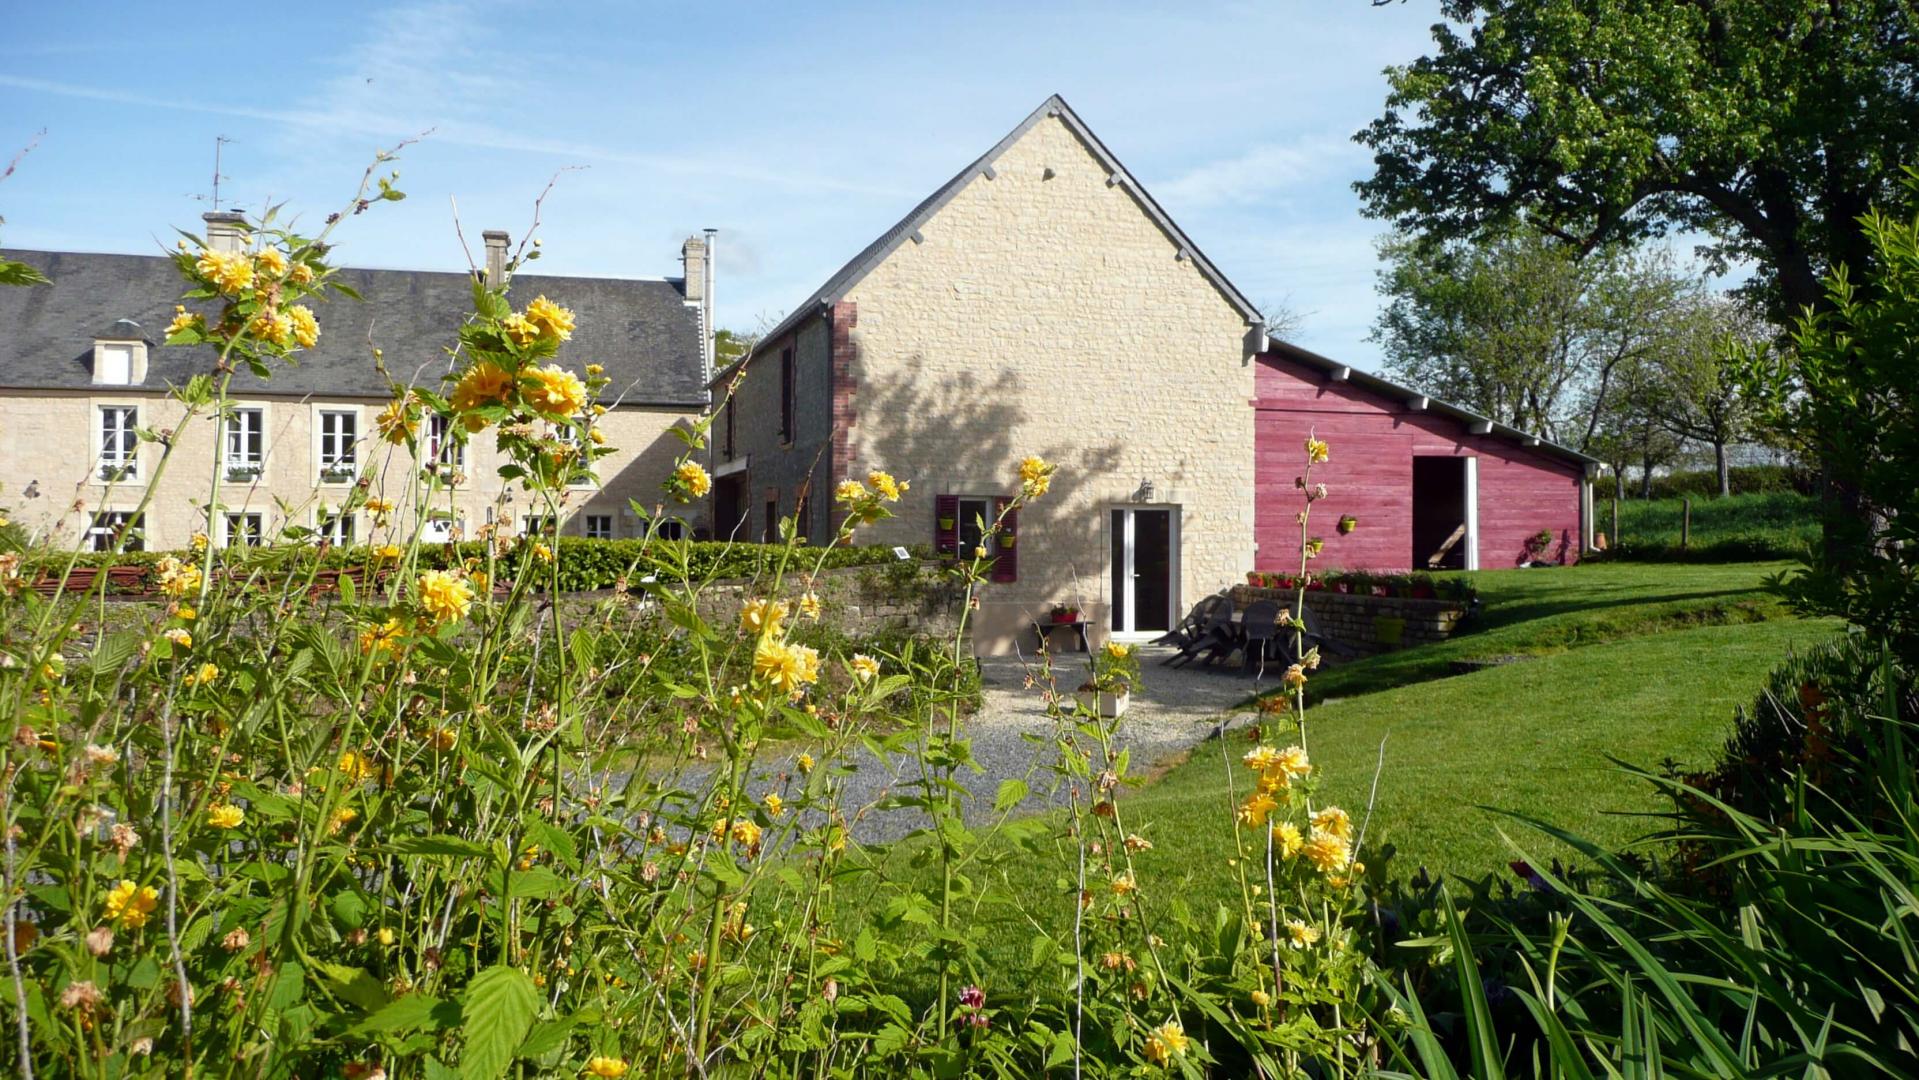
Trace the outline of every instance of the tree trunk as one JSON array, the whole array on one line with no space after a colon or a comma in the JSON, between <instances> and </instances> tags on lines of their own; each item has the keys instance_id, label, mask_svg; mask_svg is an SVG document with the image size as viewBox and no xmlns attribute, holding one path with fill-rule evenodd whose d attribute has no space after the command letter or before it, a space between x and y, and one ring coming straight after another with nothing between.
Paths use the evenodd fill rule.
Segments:
<instances>
[{"instance_id":1,"label":"tree trunk","mask_svg":"<svg viewBox=\"0 0 1919 1080\"><path fill-rule=\"evenodd\" d=\"M1726 443L1722 438L1713 442L1719 489L1719 495L1724 498L1731 495L1729 467Z\"/></svg>"},{"instance_id":2,"label":"tree trunk","mask_svg":"<svg viewBox=\"0 0 1919 1080\"><path fill-rule=\"evenodd\" d=\"M1641 484L1641 499L1650 500L1652 496L1652 469L1654 465L1651 457L1643 458Z\"/></svg>"}]
</instances>

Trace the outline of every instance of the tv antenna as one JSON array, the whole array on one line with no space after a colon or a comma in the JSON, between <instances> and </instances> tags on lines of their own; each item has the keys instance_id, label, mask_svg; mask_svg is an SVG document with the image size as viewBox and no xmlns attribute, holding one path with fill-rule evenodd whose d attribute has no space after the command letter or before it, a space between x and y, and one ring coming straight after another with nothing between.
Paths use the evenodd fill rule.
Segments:
<instances>
[{"instance_id":1,"label":"tv antenna","mask_svg":"<svg viewBox=\"0 0 1919 1080\"><path fill-rule=\"evenodd\" d=\"M222 175L221 168L222 151L225 145L235 141L229 137L224 135L216 135L215 163L212 175L211 195L192 195L194 199L205 202L210 201L213 210L217 211L220 207L220 185L223 179L230 179Z\"/></svg>"}]
</instances>

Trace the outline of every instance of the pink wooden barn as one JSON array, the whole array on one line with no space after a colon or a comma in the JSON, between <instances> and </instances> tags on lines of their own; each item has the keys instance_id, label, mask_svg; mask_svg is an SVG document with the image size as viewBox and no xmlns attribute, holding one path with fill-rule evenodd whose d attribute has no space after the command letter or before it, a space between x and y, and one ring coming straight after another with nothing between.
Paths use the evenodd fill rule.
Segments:
<instances>
[{"instance_id":1,"label":"pink wooden barn","mask_svg":"<svg viewBox=\"0 0 1919 1080\"><path fill-rule=\"evenodd\" d=\"M1314 479L1326 483L1330 495L1314 505L1312 533L1325 539L1320 569L1500 569L1532 562L1571 564L1590 546L1592 513L1590 478L1595 459L1277 340L1257 357L1255 522L1258 545L1254 568L1265 571L1297 570L1299 499L1294 480L1302 473L1304 439L1312 432L1331 446L1331 461L1314 469ZM1349 514L1357 523L1350 533L1341 534L1336 521Z\"/></svg>"}]
</instances>

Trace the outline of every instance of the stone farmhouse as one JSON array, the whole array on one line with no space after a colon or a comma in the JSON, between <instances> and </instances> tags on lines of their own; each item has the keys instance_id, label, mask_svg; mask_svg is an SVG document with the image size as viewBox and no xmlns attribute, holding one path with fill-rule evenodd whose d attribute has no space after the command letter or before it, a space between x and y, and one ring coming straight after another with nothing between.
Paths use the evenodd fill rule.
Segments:
<instances>
[{"instance_id":1,"label":"stone farmhouse","mask_svg":"<svg viewBox=\"0 0 1919 1080\"><path fill-rule=\"evenodd\" d=\"M832 275L738 361L715 374L712 525L719 536L771 538L781 517L796 515L801 533L819 543L833 534L831 492L840 480L881 468L913 484L896 517L865 530L863 540L971 552L979 528L1017 488L1016 463L1033 453L1060 464L1049 496L1024 510L997 556L976 623L978 652L1033 646L1039 621L1057 604L1079 609L1097 633L1128 640L1154 636L1175 623L1191 603L1298 549L1275 523L1298 509L1291 485L1308 427L1282 398L1286 379L1308 373L1315 384L1347 379L1268 341L1260 313L1186 235L1064 100L1055 95ZM1346 568L1403 569L1415 565L1414 511L1422 531L1474 533L1447 550L1469 565L1499 565L1513 529L1553 527L1561 558L1575 558L1589 529L1588 459L1366 375L1364 403L1344 412L1321 403L1345 425L1338 437L1382 438L1405 451L1404 469L1382 469L1363 489L1369 546L1347 545ZM1469 524L1467 477L1526 478L1511 495L1539 503L1526 513L1476 512L1503 523L1489 547ZM1455 463L1448 496L1415 494L1414 454L1470 459L1498 450L1520 464L1476 474ZM1317 512L1339 515L1338 495Z\"/></svg>"},{"instance_id":2,"label":"stone farmhouse","mask_svg":"<svg viewBox=\"0 0 1919 1080\"><path fill-rule=\"evenodd\" d=\"M372 353L377 345L393 380L438 390L458 327L472 303L467 273L346 269L339 276L366 301L335 298L319 308L322 340L264 382L243 370L233 380L234 413L225 423L204 415L172 435L178 446L141 522L132 515L153 479L163 448L134 434L179 428L183 410L167 390L212 367L209 351L162 344L182 283L169 260L160 256L10 251L46 274L53 284L0 290L0 501L19 525L64 544L107 550L124 530L133 548L180 549L200 530L213 468L224 473L212 540L232 544L268 542L290 525L311 528L339 543L380 542L367 515L338 513L353 483L369 477L373 494L405 508L424 467L462 478L450 500L438 499L426 525L429 537L471 536L476 525L504 520L514 531L550 523L527 519L534 507L497 477L494 449L486 438L461 448L424 429L421 461L377 439L372 422L392 392ZM618 452L600 460L596 481L569 494L565 532L596 537L637 536L640 527L627 502L655 503L681 444L667 430L704 412L710 351L712 277L707 238L694 236L683 247L684 276L674 279L599 279L515 274L512 293L519 303L542 294L575 310L580 326L560 357L575 370L597 361L612 380L600 399L609 411L600 424ZM208 243L231 251L245 247L244 219L233 212L207 213ZM505 232L487 232L487 273L502 274L510 240ZM394 535L408 536L417 523L400 514L389 523Z\"/></svg>"}]
</instances>

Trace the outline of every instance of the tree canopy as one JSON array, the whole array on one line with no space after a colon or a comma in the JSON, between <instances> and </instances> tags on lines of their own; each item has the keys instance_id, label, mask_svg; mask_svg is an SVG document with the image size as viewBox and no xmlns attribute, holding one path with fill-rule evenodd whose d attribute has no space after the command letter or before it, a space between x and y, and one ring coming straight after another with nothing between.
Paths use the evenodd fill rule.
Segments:
<instances>
[{"instance_id":1,"label":"tree canopy","mask_svg":"<svg viewBox=\"0 0 1919 1080\"><path fill-rule=\"evenodd\" d=\"M1913 0L1445 0L1433 54L1388 71L1391 88L1384 113L1355 138L1375 151L1376 175L1357 184L1369 211L1423 237L1458 238L1519 217L1582 249L1682 229L1703 232L1720 260L1752 260L1762 268L1753 284L1776 321L1827 300L1820 278L1836 265L1861 265L1870 248L1857 220L1875 201L1890 202L1899 165L1919 159L1919 56Z\"/></svg>"}]
</instances>

